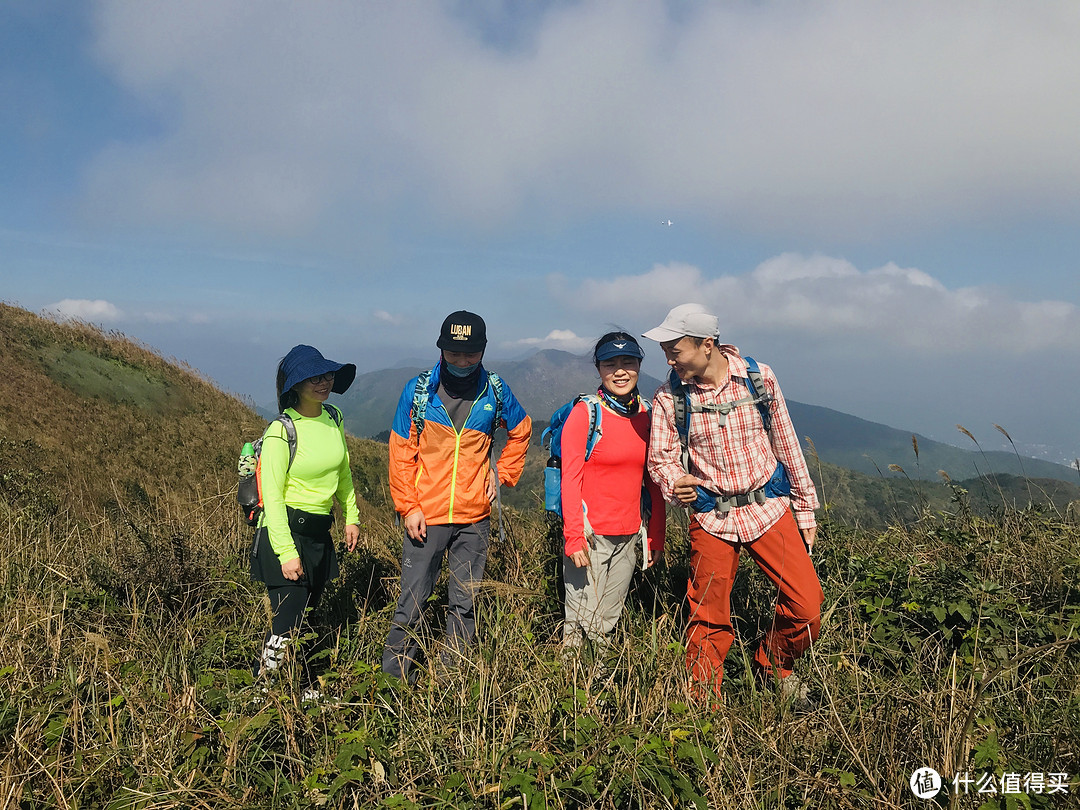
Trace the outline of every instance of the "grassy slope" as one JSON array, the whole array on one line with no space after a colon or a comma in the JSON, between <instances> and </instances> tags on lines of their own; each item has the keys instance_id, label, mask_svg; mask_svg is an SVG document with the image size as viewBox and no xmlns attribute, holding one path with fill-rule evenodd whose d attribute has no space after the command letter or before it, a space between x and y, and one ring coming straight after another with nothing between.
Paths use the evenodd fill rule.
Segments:
<instances>
[{"instance_id":1,"label":"grassy slope","mask_svg":"<svg viewBox=\"0 0 1080 810\"><path fill-rule=\"evenodd\" d=\"M235 450L262 422L241 404L141 348L82 327L58 326L5 306L0 309L0 549L0 793L9 807L114 807L922 807L905 786L912 769L931 764L943 772L1080 772L1080 532L1050 509L999 510L996 518L974 518L960 489L950 515L922 509L908 527L866 532L831 522L824 527L816 558L826 593L825 633L799 670L811 685L811 707L792 711L747 678L746 659L772 597L760 576L744 564L732 598L741 639L730 656L723 705L713 710L688 699L680 655L686 547L677 517L669 530L668 567L637 582L618 642L601 661L561 659L553 642L558 612L551 574L552 538L536 514L507 510L508 542L492 547L488 583L480 596L480 647L467 659L425 675L413 691L388 683L375 667L392 610L399 545L385 502L385 447L350 441L366 525L362 550L344 560L343 577L318 612L326 686L344 699L337 706L301 705L287 682L263 696L251 689L247 668L267 620L260 593L242 570L246 541L233 499ZM1061 797L1031 796L1033 806L1064 807Z\"/></svg>"}]
</instances>

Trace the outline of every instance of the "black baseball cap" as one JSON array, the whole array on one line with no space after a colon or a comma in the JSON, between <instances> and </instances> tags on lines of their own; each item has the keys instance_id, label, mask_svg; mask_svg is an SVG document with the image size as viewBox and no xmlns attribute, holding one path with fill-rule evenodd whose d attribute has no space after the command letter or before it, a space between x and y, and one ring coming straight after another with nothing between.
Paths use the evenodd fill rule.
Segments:
<instances>
[{"instance_id":1,"label":"black baseball cap","mask_svg":"<svg viewBox=\"0 0 1080 810\"><path fill-rule=\"evenodd\" d=\"M463 310L452 313L444 320L437 344L438 348L449 351L467 353L483 352L487 343L485 322L479 315Z\"/></svg>"}]
</instances>

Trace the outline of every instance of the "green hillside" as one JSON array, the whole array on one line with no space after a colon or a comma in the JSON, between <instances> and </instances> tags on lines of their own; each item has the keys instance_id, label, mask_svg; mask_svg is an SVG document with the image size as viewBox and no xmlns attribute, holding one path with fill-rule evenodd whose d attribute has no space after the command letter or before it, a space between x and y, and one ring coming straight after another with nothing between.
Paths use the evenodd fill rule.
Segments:
<instances>
[{"instance_id":1,"label":"green hillside","mask_svg":"<svg viewBox=\"0 0 1080 810\"><path fill-rule=\"evenodd\" d=\"M412 690L382 675L377 665L397 594L401 540L386 500L386 445L348 438L364 526L359 550L342 556L342 574L311 618L315 665L330 701L301 703L295 680L285 677L264 691L252 682L250 666L269 620L263 592L245 574L251 531L240 524L234 497L236 451L264 422L244 404L141 346L86 326L54 323L0 304L0 636L0 795L6 808L409 808L704 808L1068 807L1080 791L1080 527L1045 499L1038 482L1003 477L959 484L879 480L820 465L827 510L813 555L826 597L822 637L796 668L811 690L806 705L791 706L751 677L748 662L775 595L744 558L733 591L733 621L738 638L727 663L723 702L703 705L687 689L682 642L688 570L684 515L671 514L664 567L637 577L616 639L609 648L567 657L556 642L560 608L553 574L558 537L535 507L505 509L506 541L491 546L486 580L477 600L479 644L453 665L429 667ZM910 774L928 765L947 775L1043 774L1065 792L997 797L991 805L974 793L926 803L911 796ZM883 529L868 529L864 510L875 499L898 516ZM433 598L430 635L438 632L445 580ZM984 513L973 506L982 486L990 492Z\"/></svg>"},{"instance_id":2,"label":"green hillside","mask_svg":"<svg viewBox=\"0 0 1080 810\"><path fill-rule=\"evenodd\" d=\"M1080 473L1064 465L1038 459L1021 457L1015 453L991 450L983 451L958 431L957 438L970 443L971 449L967 450L823 407L788 401L789 410L799 435L810 440L822 458L836 465L871 475L880 474L890 475L889 465L900 465L907 476L914 479L937 480L941 470L953 478L961 479L1000 474L1056 479L1080 485Z\"/></svg>"}]
</instances>

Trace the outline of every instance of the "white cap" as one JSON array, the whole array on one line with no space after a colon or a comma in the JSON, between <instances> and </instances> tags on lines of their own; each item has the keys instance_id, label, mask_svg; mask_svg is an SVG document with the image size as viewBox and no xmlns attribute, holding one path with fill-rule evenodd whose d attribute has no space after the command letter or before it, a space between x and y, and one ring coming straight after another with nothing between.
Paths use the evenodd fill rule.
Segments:
<instances>
[{"instance_id":1,"label":"white cap","mask_svg":"<svg viewBox=\"0 0 1080 810\"><path fill-rule=\"evenodd\" d=\"M717 316L710 314L701 304L687 303L671 309L661 325L643 333L643 337L659 342L675 340L685 336L704 338L718 338L719 331Z\"/></svg>"}]
</instances>

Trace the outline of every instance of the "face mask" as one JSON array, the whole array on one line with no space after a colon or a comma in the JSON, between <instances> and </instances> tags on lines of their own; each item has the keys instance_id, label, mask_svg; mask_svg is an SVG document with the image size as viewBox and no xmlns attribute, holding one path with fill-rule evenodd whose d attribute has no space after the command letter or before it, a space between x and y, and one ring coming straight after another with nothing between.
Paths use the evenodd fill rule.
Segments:
<instances>
[{"instance_id":1,"label":"face mask","mask_svg":"<svg viewBox=\"0 0 1080 810\"><path fill-rule=\"evenodd\" d=\"M471 374L479 367L479 363L464 367L459 367L446 363L445 366L448 371L452 376L460 378L468 377Z\"/></svg>"}]
</instances>

